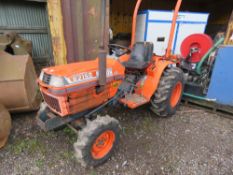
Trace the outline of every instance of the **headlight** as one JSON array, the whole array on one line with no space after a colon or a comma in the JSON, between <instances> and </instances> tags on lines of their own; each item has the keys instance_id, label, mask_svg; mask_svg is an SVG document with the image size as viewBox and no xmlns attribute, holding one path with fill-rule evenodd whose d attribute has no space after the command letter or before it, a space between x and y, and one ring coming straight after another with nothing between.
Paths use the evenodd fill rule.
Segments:
<instances>
[{"instance_id":1,"label":"headlight","mask_svg":"<svg viewBox=\"0 0 233 175\"><path fill-rule=\"evenodd\" d=\"M65 85L64 78L63 77L53 76L52 74L49 85L51 86L58 87L63 87Z\"/></svg>"},{"instance_id":2,"label":"headlight","mask_svg":"<svg viewBox=\"0 0 233 175\"><path fill-rule=\"evenodd\" d=\"M39 77L40 82L41 81L43 81L44 72L42 70Z\"/></svg>"},{"instance_id":3,"label":"headlight","mask_svg":"<svg viewBox=\"0 0 233 175\"><path fill-rule=\"evenodd\" d=\"M65 84L64 78L62 77L56 76L49 74L47 74L42 71L39 77L40 81L41 81L46 84L50 86L59 87L63 87Z\"/></svg>"}]
</instances>

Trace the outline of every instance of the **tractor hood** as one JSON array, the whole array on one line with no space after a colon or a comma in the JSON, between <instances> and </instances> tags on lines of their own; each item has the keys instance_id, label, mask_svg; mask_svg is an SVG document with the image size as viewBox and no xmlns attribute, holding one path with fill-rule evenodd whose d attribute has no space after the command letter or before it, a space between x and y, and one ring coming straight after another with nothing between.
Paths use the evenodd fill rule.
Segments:
<instances>
[{"instance_id":1,"label":"tractor hood","mask_svg":"<svg viewBox=\"0 0 233 175\"><path fill-rule=\"evenodd\" d=\"M44 72L47 74L58 76L62 76L69 77L74 75L75 74L90 71L99 69L98 68L98 61L96 60L92 60L94 61L86 61L82 62L74 63L63 65L56 66L43 69L43 73Z\"/></svg>"},{"instance_id":2,"label":"tractor hood","mask_svg":"<svg viewBox=\"0 0 233 175\"><path fill-rule=\"evenodd\" d=\"M90 61L86 61L75 63L64 65L52 67L47 68L43 69L40 75L39 82L40 85L52 88L64 88L64 87L77 85L92 82L97 82L99 76L98 59ZM123 77L124 75L124 66L123 66L116 60L108 58L107 61L107 67L106 71L107 79L118 77Z\"/></svg>"}]
</instances>

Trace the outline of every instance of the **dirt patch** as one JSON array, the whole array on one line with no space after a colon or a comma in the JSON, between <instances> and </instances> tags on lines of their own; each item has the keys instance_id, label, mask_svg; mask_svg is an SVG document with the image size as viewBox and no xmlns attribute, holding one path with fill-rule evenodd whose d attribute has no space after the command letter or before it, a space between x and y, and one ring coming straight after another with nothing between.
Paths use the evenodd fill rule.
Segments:
<instances>
[{"instance_id":1,"label":"dirt patch","mask_svg":"<svg viewBox=\"0 0 233 175\"><path fill-rule=\"evenodd\" d=\"M71 130L67 128L54 132L45 133L38 128L35 121L35 113L31 113L14 116L13 123L13 130L8 145L0 151L0 175L23 174L21 175L37 174L35 175L45 174L94 175L100 174L103 175L108 174L131 175L180 174L182 175L195 174L199 175L204 174L233 174L233 120L224 118L219 115L206 112L204 110L194 109L182 106L175 116L170 118L157 118L154 114L149 111L147 106L135 110L131 110L123 108L110 108L105 112L119 119L122 127L122 132L120 144L113 157L103 165L93 169L86 169L80 166L76 161L73 155L73 143L76 139L76 135Z\"/></svg>"}]
</instances>

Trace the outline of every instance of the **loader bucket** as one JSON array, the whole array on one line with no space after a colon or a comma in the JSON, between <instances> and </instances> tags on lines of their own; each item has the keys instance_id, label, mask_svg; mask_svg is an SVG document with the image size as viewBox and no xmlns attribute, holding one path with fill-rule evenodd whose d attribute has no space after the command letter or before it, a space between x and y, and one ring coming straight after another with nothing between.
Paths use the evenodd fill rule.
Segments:
<instances>
[{"instance_id":1,"label":"loader bucket","mask_svg":"<svg viewBox=\"0 0 233 175\"><path fill-rule=\"evenodd\" d=\"M29 55L12 55L2 51L0 51L0 63L1 67L0 72L0 103L4 105L10 112L20 112L33 111L38 109L41 101L41 97L38 86L36 80L37 77L35 71L32 59Z\"/></svg>"},{"instance_id":2,"label":"loader bucket","mask_svg":"<svg viewBox=\"0 0 233 175\"><path fill-rule=\"evenodd\" d=\"M8 139L10 132L12 123L11 125L11 118L10 114L6 108L1 104L0 105L0 148L4 147Z\"/></svg>"}]
</instances>

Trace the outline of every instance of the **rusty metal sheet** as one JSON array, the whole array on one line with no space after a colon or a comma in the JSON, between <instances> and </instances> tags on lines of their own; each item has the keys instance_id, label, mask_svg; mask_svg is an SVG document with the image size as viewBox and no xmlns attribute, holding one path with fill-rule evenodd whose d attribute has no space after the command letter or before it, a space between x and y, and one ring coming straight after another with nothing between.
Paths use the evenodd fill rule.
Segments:
<instances>
[{"instance_id":1,"label":"rusty metal sheet","mask_svg":"<svg viewBox=\"0 0 233 175\"><path fill-rule=\"evenodd\" d=\"M101 21L100 23L101 17L101 1L91 0L62 0L62 8L64 31L65 38L67 49L67 62L74 62L78 61L95 59L97 57L99 48L101 32ZM107 0L106 11L107 11L106 16L105 31L108 35L109 23L109 0ZM107 47L108 41L108 36L103 40L105 40L105 47Z\"/></svg>"},{"instance_id":2,"label":"rusty metal sheet","mask_svg":"<svg viewBox=\"0 0 233 175\"><path fill-rule=\"evenodd\" d=\"M72 18L71 9L72 11L71 1L69 0L63 1L65 0L61 1L62 5L63 24L64 31L64 36L66 41L67 51L67 62L72 63L70 62L74 62L75 55L75 51L74 49L78 47L74 45L74 37L72 23Z\"/></svg>"}]
</instances>

